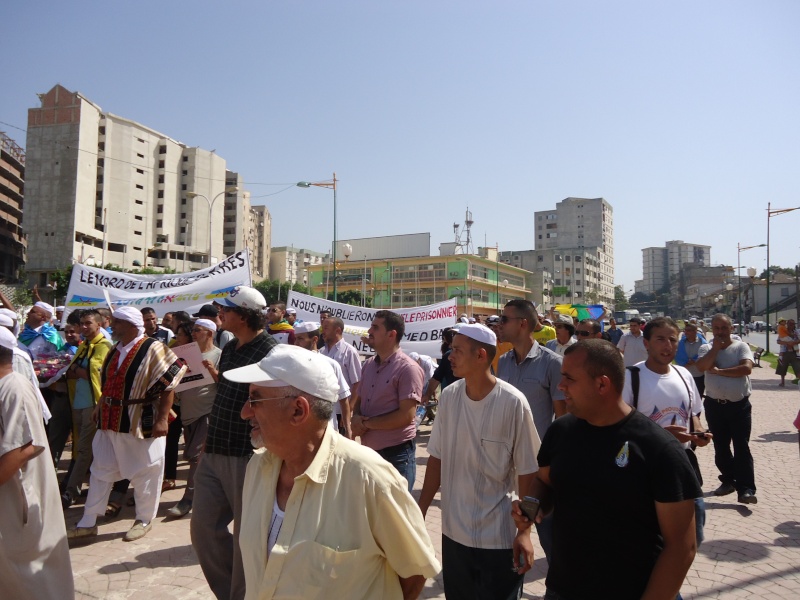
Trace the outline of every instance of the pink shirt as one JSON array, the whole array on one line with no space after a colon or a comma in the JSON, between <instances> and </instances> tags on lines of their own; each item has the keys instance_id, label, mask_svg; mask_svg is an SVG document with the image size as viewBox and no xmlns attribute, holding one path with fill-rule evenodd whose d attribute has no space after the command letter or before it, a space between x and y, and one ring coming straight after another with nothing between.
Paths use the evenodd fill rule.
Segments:
<instances>
[{"instance_id":1,"label":"pink shirt","mask_svg":"<svg viewBox=\"0 0 800 600\"><path fill-rule=\"evenodd\" d=\"M422 393L424 376L421 367L399 348L389 357L380 363L377 356L367 361L363 366L359 391L361 414L367 417L379 416L393 412L399 408L400 400L411 399L420 402ZM408 425L400 429L386 430L367 430L361 438L362 444L375 450L379 450L413 440L416 434L416 426L413 418Z\"/></svg>"}]
</instances>

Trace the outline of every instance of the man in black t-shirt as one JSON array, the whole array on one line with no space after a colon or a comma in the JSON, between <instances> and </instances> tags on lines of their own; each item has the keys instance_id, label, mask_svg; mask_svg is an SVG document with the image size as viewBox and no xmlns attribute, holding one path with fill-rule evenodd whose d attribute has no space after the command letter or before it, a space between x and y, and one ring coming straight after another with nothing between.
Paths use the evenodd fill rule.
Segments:
<instances>
[{"instance_id":1,"label":"man in black t-shirt","mask_svg":"<svg viewBox=\"0 0 800 600\"><path fill-rule=\"evenodd\" d=\"M683 448L674 437L645 416L625 404L621 396L625 371L621 355L611 343L591 338L570 346L564 353L560 388L564 391L569 414L557 420L548 428L538 456L539 468L534 494L541 502L540 516L554 510L553 549L546 582L548 599L576 599L612 596L619 600L638 598L656 591L665 598L675 598L696 553L694 499L703 494ZM515 502L511 511L519 529L531 526Z\"/></svg>"}]
</instances>

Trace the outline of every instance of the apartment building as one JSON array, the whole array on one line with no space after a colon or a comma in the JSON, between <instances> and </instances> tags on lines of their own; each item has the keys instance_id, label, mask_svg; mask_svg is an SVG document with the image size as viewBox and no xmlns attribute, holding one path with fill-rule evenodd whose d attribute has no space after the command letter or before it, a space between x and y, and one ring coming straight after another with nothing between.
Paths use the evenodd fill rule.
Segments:
<instances>
[{"instance_id":1,"label":"apartment building","mask_svg":"<svg viewBox=\"0 0 800 600\"><path fill-rule=\"evenodd\" d=\"M323 265L328 263L329 255L304 248L296 248L289 246L271 248L270 252L269 269L269 278L281 282L300 283L307 286L309 281L308 268L315 265Z\"/></svg>"},{"instance_id":2,"label":"apartment building","mask_svg":"<svg viewBox=\"0 0 800 600\"><path fill-rule=\"evenodd\" d=\"M225 160L213 151L188 146L135 121L106 112L81 94L57 85L40 97L41 107L29 109L27 147L28 160L26 222L30 229L27 273L31 283L47 283L50 274L76 261L115 265L127 270L146 266L179 270L191 270L214 264L234 249L239 238L226 238L232 214L236 219L233 230L244 230L249 211L239 210L247 199L238 174L227 171ZM233 179L238 185L227 185Z\"/></svg>"},{"instance_id":3,"label":"apartment building","mask_svg":"<svg viewBox=\"0 0 800 600\"><path fill-rule=\"evenodd\" d=\"M0 277L7 282L17 282L26 260L27 239L22 227L26 156L24 150L4 132L0 131Z\"/></svg>"}]
</instances>

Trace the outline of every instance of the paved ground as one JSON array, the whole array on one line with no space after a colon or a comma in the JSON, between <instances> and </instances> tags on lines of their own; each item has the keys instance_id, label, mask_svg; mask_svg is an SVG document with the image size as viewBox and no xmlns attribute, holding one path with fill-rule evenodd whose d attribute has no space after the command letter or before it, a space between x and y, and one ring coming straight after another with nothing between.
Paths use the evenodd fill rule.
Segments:
<instances>
[{"instance_id":1,"label":"paved ground","mask_svg":"<svg viewBox=\"0 0 800 600\"><path fill-rule=\"evenodd\" d=\"M800 463L798 459L798 432L791 426L800 405L800 393L796 387L778 388L776 376L768 369L754 369L754 425L751 446L755 459L759 504L751 509L737 503L735 496L707 497L708 521L706 527L706 542L701 546L682 591L684 598L800 598ZM139 542L125 543L120 539L132 522L134 509L125 507L119 521L101 525L99 538L91 544L76 545L71 551L78 598L139 599L167 599L212 598L192 549L189 536L189 518L163 523L163 513L183 495L180 488L163 495L158 519L150 533ZM524 598L542 598L546 560L538 558L526 578ZM707 494L717 486L712 448L698 451ZM427 525L437 551L440 547L440 513L436 500L428 514ZM427 455L424 448L431 428L423 427L419 438L417 490L421 487ZM444 598L439 577L427 582L423 598ZM74 507L67 512L67 522L70 527L80 518L81 507ZM543 555L536 541L537 557Z\"/></svg>"}]
</instances>

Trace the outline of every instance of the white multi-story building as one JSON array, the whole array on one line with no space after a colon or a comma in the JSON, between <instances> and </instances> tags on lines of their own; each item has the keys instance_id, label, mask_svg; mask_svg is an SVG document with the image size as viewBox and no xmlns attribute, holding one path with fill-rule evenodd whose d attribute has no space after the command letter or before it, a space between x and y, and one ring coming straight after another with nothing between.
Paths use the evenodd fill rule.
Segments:
<instances>
[{"instance_id":1,"label":"white multi-story building","mask_svg":"<svg viewBox=\"0 0 800 600\"><path fill-rule=\"evenodd\" d=\"M613 208L604 198L589 199L569 197L556 204L555 210L535 211L535 251L501 252L501 261L535 272L542 269L550 273L553 279L552 300L556 303L582 303L597 302L614 303L614 293ZM530 258L522 261L522 254L529 254Z\"/></svg>"},{"instance_id":2,"label":"white multi-story building","mask_svg":"<svg viewBox=\"0 0 800 600\"><path fill-rule=\"evenodd\" d=\"M218 262L231 248L223 237L230 204L246 200L246 193L241 188L224 200L228 179L238 179L238 174L227 172L225 160L211 151L190 147L139 123L107 112L80 94L58 85L40 96L41 106L28 111L26 200L25 219L30 233L27 270L32 283L46 284L51 273L68 266L73 261L85 262L91 257L96 264L113 264L125 269L149 266L179 270L190 270ZM248 212L237 210L235 229L242 229Z\"/></svg>"},{"instance_id":3,"label":"white multi-story building","mask_svg":"<svg viewBox=\"0 0 800 600\"><path fill-rule=\"evenodd\" d=\"M307 286L309 281L307 268L310 266L328 263L329 254L322 253L307 249L283 246L271 248L269 259L269 278L281 282L300 283Z\"/></svg>"}]
</instances>

